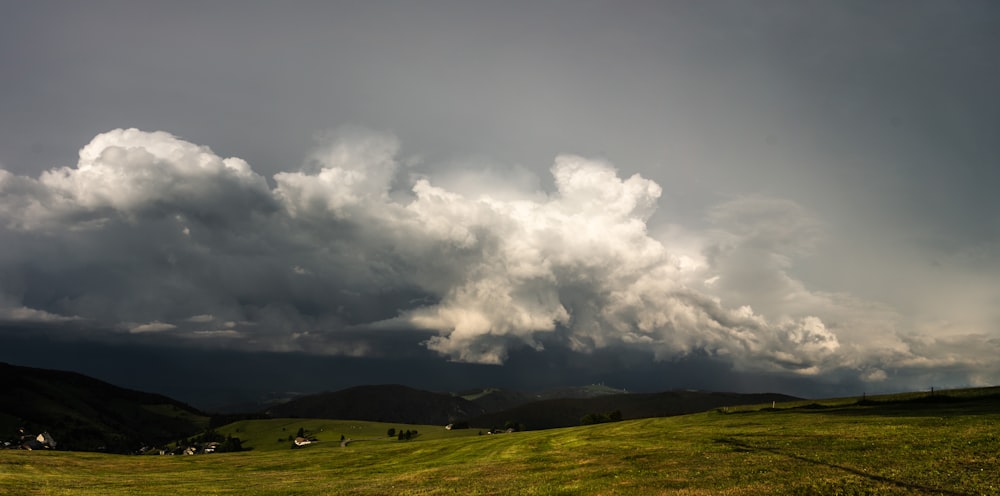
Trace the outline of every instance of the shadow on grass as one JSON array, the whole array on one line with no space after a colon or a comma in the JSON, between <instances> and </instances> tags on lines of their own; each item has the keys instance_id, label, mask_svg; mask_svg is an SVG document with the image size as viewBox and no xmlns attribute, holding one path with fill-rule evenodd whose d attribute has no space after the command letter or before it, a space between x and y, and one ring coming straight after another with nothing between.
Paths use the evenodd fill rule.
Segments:
<instances>
[{"instance_id":1,"label":"shadow on grass","mask_svg":"<svg viewBox=\"0 0 1000 496\"><path fill-rule=\"evenodd\" d=\"M966 496L964 493L912 483L866 472L855 468L822 461L795 454L783 452L777 448L759 447L731 438L716 438L715 442L727 445L739 452L756 452L761 451L807 463L835 469L863 477L873 481L889 484L911 490L952 496Z\"/></svg>"},{"instance_id":2,"label":"shadow on grass","mask_svg":"<svg viewBox=\"0 0 1000 496\"><path fill-rule=\"evenodd\" d=\"M883 400L861 399L851 405L843 405L827 407L819 404L812 404L797 408L790 409L786 411L801 411L808 410L831 414L848 415L915 417L922 417L926 416L941 417L987 414L994 414L1000 411L1000 395L995 395L967 397L930 394L926 396L896 400Z\"/></svg>"}]
</instances>

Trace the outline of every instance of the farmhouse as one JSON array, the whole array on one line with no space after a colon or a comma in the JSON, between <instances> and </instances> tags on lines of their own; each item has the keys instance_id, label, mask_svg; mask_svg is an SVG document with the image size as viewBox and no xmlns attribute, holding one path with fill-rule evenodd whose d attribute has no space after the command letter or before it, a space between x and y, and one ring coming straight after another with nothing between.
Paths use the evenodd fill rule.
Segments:
<instances>
[{"instance_id":1,"label":"farmhouse","mask_svg":"<svg viewBox=\"0 0 1000 496\"><path fill-rule=\"evenodd\" d=\"M48 432L42 432L36 436L36 441L46 446L51 448L55 448L57 444L56 442Z\"/></svg>"},{"instance_id":2,"label":"farmhouse","mask_svg":"<svg viewBox=\"0 0 1000 496\"><path fill-rule=\"evenodd\" d=\"M31 439L30 436L22 436L22 441L19 447L22 449L28 450L51 449L55 447L57 443L48 432L44 432Z\"/></svg>"}]
</instances>

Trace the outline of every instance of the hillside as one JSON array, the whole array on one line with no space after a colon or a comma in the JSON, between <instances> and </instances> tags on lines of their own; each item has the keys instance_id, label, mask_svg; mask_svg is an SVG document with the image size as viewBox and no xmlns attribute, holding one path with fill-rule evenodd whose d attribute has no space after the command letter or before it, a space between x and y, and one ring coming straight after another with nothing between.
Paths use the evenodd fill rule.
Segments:
<instances>
[{"instance_id":1,"label":"hillside","mask_svg":"<svg viewBox=\"0 0 1000 496\"><path fill-rule=\"evenodd\" d=\"M76 373L16 366L0 362L0 439L5 440L13 437L18 429L24 426L29 433L48 431L57 442L59 449L92 451L102 449L111 452L132 452L141 446L162 443L193 434L205 428L209 421L208 417L190 406L164 396L125 389Z\"/></svg>"},{"instance_id":2,"label":"hillside","mask_svg":"<svg viewBox=\"0 0 1000 496\"><path fill-rule=\"evenodd\" d=\"M726 406L790 401L798 399L787 395L769 393L757 394L748 394L690 391L671 391L658 393L604 395L580 398L561 398L544 400L528 403L503 411L485 414L469 421L475 427L486 428L503 425L509 421L524 425L528 430L547 429L580 425L582 417L589 414L604 414L619 411L623 419L633 419L681 415L700 412Z\"/></svg>"},{"instance_id":3,"label":"hillside","mask_svg":"<svg viewBox=\"0 0 1000 496\"><path fill-rule=\"evenodd\" d=\"M485 414L483 408L465 399L447 394L427 392L399 385L375 385L354 387L335 392L329 392L300 397L286 403L268 408L265 413L272 417L313 418L354 420L443 425L460 420L465 420Z\"/></svg>"},{"instance_id":4,"label":"hillside","mask_svg":"<svg viewBox=\"0 0 1000 496\"><path fill-rule=\"evenodd\" d=\"M590 386L538 393L527 393L497 389L469 390L452 395L423 391L397 385L357 386L340 391L304 396L267 409L264 413L271 417L342 419L439 425L468 420L472 426L486 429L503 426L508 420L532 430L580 425L581 418L588 414L600 414L619 411L624 419L670 416L704 411L724 406L790 401L799 398L778 394L749 394L682 391L641 394L621 394L620 390L599 386Z\"/></svg>"},{"instance_id":5,"label":"hillside","mask_svg":"<svg viewBox=\"0 0 1000 496\"><path fill-rule=\"evenodd\" d=\"M496 388L487 388L472 390L462 391L454 395L474 403L482 408L485 413L492 413L505 410L542 399L540 395Z\"/></svg>"},{"instance_id":6,"label":"hillside","mask_svg":"<svg viewBox=\"0 0 1000 496\"><path fill-rule=\"evenodd\" d=\"M341 448L339 443L322 443L302 449L265 450L262 446L249 452L186 457L174 456L126 457L87 453L36 453L0 450L0 495L168 494L316 494L380 495L385 494L580 494L795 495L866 494L892 495L933 494L953 495L996 494L1000 491L1000 395L994 390L921 394L805 401L732 408L682 416L642 419L581 427L481 436L465 430L466 437L418 437L411 441L358 442ZM263 442L299 427L326 429L336 438L352 424L299 421L285 425L276 420L256 420L225 427L240 434L263 433ZM379 436L385 425L363 424L356 430L363 436Z\"/></svg>"},{"instance_id":7,"label":"hillside","mask_svg":"<svg viewBox=\"0 0 1000 496\"><path fill-rule=\"evenodd\" d=\"M482 407L488 413L496 413L530 403L545 400L579 398L587 398L626 393L622 390L596 384L585 386L564 388L536 393L530 393L494 388L479 389L460 392L455 395L473 402Z\"/></svg>"},{"instance_id":8,"label":"hillside","mask_svg":"<svg viewBox=\"0 0 1000 496\"><path fill-rule=\"evenodd\" d=\"M352 446L375 443L393 443L476 436L478 431L467 429L448 430L440 425L416 425L408 424L349 420L283 418L240 420L218 428L217 432L222 435L241 438L243 448L258 451L287 451L292 449L292 442L289 436L295 435L301 428L306 437L314 441L306 449L312 450L333 449L340 449L343 441ZM418 433L409 441L399 441L397 437L388 435L389 429L393 429L397 432L414 431Z\"/></svg>"}]
</instances>

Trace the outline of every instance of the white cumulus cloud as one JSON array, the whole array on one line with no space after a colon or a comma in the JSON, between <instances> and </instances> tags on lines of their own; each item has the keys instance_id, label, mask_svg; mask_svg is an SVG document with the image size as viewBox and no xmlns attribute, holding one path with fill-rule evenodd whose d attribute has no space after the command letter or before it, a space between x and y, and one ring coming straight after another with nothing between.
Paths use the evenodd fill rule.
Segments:
<instances>
[{"instance_id":1,"label":"white cumulus cloud","mask_svg":"<svg viewBox=\"0 0 1000 496\"><path fill-rule=\"evenodd\" d=\"M157 321L141 324L130 325L129 332L137 334L138 333L152 333L168 331L178 328L173 324Z\"/></svg>"}]
</instances>

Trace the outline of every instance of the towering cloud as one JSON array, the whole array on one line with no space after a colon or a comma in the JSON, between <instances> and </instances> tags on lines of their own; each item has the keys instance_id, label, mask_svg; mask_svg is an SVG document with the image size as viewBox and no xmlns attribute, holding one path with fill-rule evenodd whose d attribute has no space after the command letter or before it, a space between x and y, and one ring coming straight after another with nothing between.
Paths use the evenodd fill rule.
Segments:
<instances>
[{"instance_id":1,"label":"towering cloud","mask_svg":"<svg viewBox=\"0 0 1000 496\"><path fill-rule=\"evenodd\" d=\"M33 179L0 171L0 236L6 247L0 261L0 317L8 321L37 320L71 327L81 321L141 339L179 339L203 345L361 355L379 352L370 338L385 329L424 333L426 347L456 361L502 364L512 348L566 347L582 352L615 347L650 350L663 359L694 352L715 355L741 369L807 375L845 371L868 380L884 379L891 368L917 367L935 359L927 342L905 337L898 328L900 319L892 310L845 295L813 292L790 274L792 262L821 240L822 227L813 215L791 201L762 197L736 198L708 212L713 229L693 234L698 248L686 252L650 235L647 224L662 193L661 186L637 174L626 178L610 163L571 155L559 155L551 169L556 189L490 196L488 188L446 189L425 176L403 185L395 138L357 131L319 147L299 171L277 173L270 184L241 159L225 157L166 133L120 129L99 135L81 150L77 167L50 170ZM951 350L969 342L955 337Z\"/></svg>"}]
</instances>

